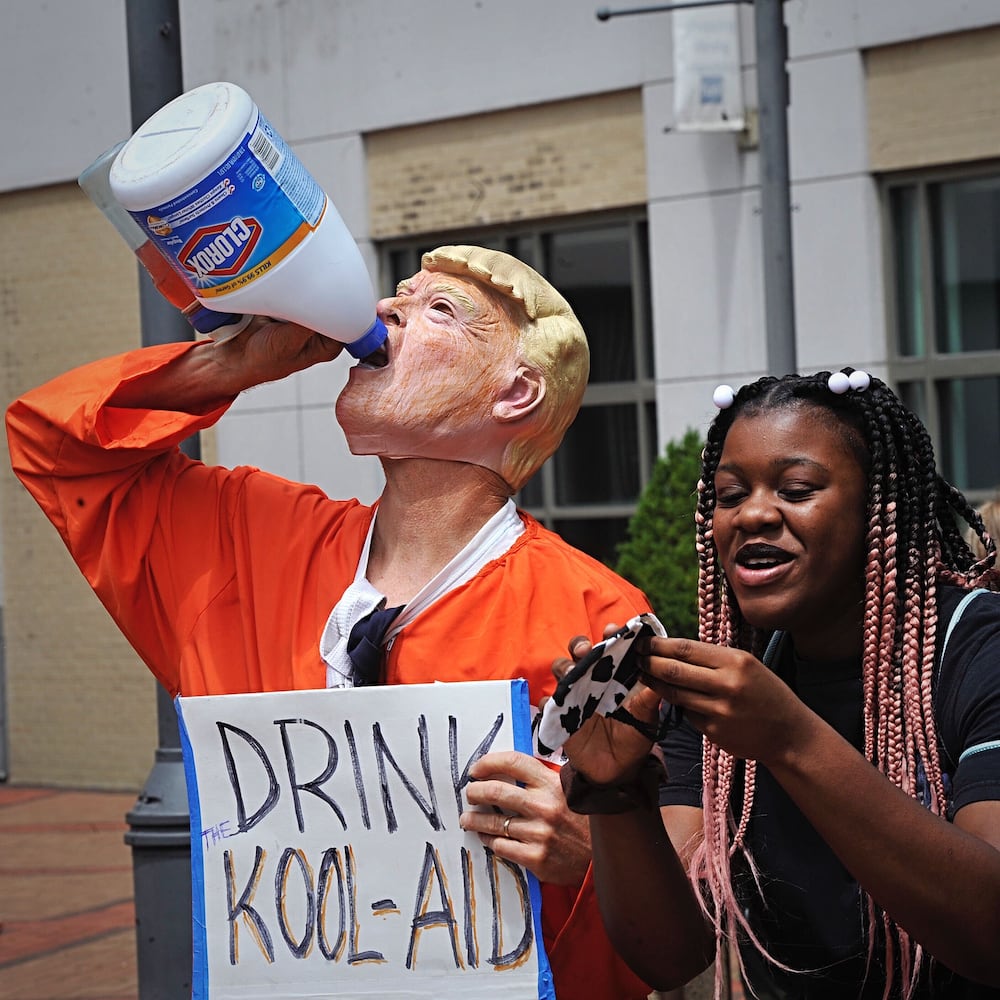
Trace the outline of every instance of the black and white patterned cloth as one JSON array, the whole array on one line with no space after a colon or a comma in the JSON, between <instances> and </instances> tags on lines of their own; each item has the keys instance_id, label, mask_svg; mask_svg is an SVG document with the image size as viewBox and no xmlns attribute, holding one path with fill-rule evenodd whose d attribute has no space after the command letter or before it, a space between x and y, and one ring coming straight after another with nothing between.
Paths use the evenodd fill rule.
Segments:
<instances>
[{"instance_id":1,"label":"black and white patterned cloth","mask_svg":"<svg viewBox=\"0 0 1000 1000\"><path fill-rule=\"evenodd\" d=\"M611 637L595 645L560 681L553 695L536 715L532 725L532 733L535 755L544 759L559 758L562 744L597 712L645 730L644 725L621 706L626 695L639 679L637 656L632 647L635 639L645 635L666 636L666 631L654 614L644 613L632 619Z\"/></svg>"}]
</instances>

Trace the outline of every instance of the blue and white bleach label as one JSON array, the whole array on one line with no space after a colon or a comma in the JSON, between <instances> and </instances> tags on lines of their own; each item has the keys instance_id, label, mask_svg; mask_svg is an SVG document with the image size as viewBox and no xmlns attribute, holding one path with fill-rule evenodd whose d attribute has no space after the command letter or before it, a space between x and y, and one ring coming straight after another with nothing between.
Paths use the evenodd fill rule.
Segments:
<instances>
[{"instance_id":1,"label":"blue and white bleach label","mask_svg":"<svg viewBox=\"0 0 1000 1000\"><path fill-rule=\"evenodd\" d=\"M171 261L200 298L209 299L241 289L268 272L291 253L317 228L327 207L327 195L264 116L256 111L253 125L223 163L182 194L165 203L129 213Z\"/></svg>"}]
</instances>

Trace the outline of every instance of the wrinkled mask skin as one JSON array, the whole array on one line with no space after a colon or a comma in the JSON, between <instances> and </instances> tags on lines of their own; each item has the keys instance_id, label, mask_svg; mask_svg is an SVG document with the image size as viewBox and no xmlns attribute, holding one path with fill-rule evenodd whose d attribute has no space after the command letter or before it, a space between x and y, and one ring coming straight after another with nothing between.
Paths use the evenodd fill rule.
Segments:
<instances>
[{"instance_id":1,"label":"wrinkled mask skin","mask_svg":"<svg viewBox=\"0 0 1000 1000\"><path fill-rule=\"evenodd\" d=\"M378 312L389 332L384 351L363 360L350 370L348 382L337 400L336 413L353 454L391 458L424 458L468 462L501 473L503 455L512 435L511 423L534 391L523 377L525 366L519 363L519 332L516 323L496 297L471 278L424 270L400 284L396 296L379 301Z\"/></svg>"}]
</instances>

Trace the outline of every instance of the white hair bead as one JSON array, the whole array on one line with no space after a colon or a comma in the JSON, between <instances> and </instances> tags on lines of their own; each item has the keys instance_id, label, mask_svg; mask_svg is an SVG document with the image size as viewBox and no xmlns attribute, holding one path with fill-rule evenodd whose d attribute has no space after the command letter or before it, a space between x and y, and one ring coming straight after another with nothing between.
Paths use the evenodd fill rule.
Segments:
<instances>
[{"instance_id":1,"label":"white hair bead","mask_svg":"<svg viewBox=\"0 0 1000 1000\"><path fill-rule=\"evenodd\" d=\"M714 390L712 399L715 406L721 410L729 408L733 404L735 397L735 393L732 387L726 384L721 384Z\"/></svg>"},{"instance_id":2,"label":"white hair bead","mask_svg":"<svg viewBox=\"0 0 1000 1000\"><path fill-rule=\"evenodd\" d=\"M838 395L845 394L851 387L849 376L840 370L831 374L828 380L828 387L830 391Z\"/></svg>"},{"instance_id":3,"label":"white hair bead","mask_svg":"<svg viewBox=\"0 0 1000 1000\"><path fill-rule=\"evenodd\" d=\"M871 385L871 376L866 372L862 370L855 370L850 374L849 379L850 387L855 390L861 392L865 391Z\"/></svg>"}]
</instances>

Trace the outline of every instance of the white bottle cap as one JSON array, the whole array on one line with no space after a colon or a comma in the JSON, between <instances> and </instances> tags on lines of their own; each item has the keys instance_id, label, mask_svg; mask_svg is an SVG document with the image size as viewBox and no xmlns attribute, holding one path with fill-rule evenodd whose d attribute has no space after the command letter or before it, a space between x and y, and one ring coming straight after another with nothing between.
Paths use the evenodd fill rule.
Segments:
<instances>
[{"instance_id":1,"label":"white bottle cap","mask_svg":"<svg viewBox=\"0 0 1000 1000\"><path fill-rule=\"evenodd\" d=\"M256 111L256 106L246 91L233 83L217 82L201 86L176 98L151 116L136 132L119 154L112 167L110 180L115 199L130 211L141 211L163 203L184 192L224 162L245 132Z\"/></svg>"}]
</instances>

